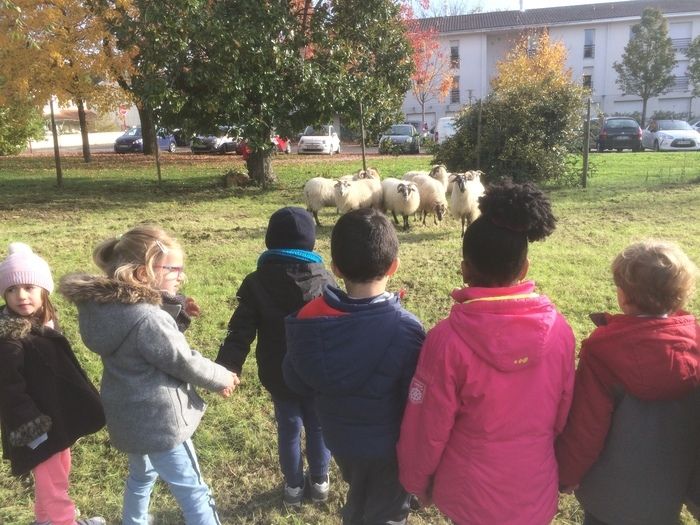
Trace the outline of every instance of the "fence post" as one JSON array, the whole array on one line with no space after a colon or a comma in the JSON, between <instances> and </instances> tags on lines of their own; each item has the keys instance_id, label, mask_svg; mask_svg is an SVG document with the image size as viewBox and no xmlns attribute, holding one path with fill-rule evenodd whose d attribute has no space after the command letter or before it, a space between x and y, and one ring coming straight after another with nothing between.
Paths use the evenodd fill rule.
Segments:
<instances>
[{"instance_id":1,"label":"fence post","mask_svg":"<svg viewBox=\"0 0 700 525\"><path fill-rule=\"evenodd\" d=\"M482 109L482 100L479 98L478 118L477 123L477 141L476 148L477 146L476 157L476 167L479 171L480 167L480 159L481 137L481 131Z\"/></svg>"},{"instance_id":2,"label":"fence post","mask_svg":"<svg viewBox=\"0 0 700 525\"><path fill-rule=\"evenodd\" d=\"M583 156L582 183L582 187L586 189L587 183L587 177L589 161L590 137L590 123L591 105L591 101L590 96L587 100L587 109L586 120L584 126Z\"/></svg>"}]
</instances>

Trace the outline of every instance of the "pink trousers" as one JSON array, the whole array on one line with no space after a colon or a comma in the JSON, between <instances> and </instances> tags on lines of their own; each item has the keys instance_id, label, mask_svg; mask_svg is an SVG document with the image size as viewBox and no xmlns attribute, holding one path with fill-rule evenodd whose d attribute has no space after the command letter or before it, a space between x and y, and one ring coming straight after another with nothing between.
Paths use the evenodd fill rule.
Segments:
<instances>
[{"instance_id":1,"label":"pink trousers","mask_svg":"<svg viewBox=\"0 0 700 525\"><path fill-rule=\"evenodd\" d=\"M34 468L33 472L35 483L35 518L38 523L51 522L52 525L73 525L75 521L75 506L68 494L69 478L71 467L71 454L69 448L55 454Z\"/></svg>"}]
</instances>

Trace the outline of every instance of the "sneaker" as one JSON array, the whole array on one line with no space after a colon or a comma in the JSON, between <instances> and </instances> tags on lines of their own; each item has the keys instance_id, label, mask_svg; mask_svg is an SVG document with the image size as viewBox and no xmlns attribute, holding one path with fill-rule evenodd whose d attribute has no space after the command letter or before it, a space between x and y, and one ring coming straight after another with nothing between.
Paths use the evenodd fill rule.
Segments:
<instances>
[{"instance_id":1,"label":"sneaker","mask_svg":"<svg viewBox=\"0 0 700 525\"><path fill-rule=\"evenodd\" d=\"M314 503L321 503L327 501L329 493L329 478L327 474L324 480L318 483L314 481L310 476L308 479L309 491L309 495L311 499Z\"/></svg>"},{"instance_id":2,"label":"sneaker","mask_svg":"<svg viewBox=\"0 0 700 525\"><path fill-rule=\"evenodd\" d=\"M105 518L98 516L89 518L85 518L76 520L76 525L106 525L106 521Z\"/></svg>"},{"instance_id":3,"label":"sneaker","mask_svg":"<svg viewBox=\"0 0 700 525\"><path fill-rule=\"evenodd\" d=\"M286 484L285 484L283 496L283 502L286 507L300 508L304 492L304 487L290 487Z\"/></svg>"}]
</instances>

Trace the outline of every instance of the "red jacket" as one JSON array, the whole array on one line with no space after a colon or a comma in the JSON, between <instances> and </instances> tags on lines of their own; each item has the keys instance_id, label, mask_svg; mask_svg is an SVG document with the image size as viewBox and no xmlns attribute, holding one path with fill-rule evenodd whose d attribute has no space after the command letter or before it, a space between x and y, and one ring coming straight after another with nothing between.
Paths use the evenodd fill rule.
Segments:
<instances>
[{"instance_id":1,"label":"red jacket","mask_svg":"<svg viewBox=\"0 0 700 525\"><path fill-rule=\"evenodd\" d=\"M691 393L700 383L700 354L698 341L700 330L694 317L684 312L680 312L667 318L655 318L605 314L596 316L593 321L600 325L582 344L575 383L574 397L566 428L558 439L556 449L559 466L560 484L564 486L577 486L603 451L613 415L615 390L620 389L643 401L659 401L680 399Z\"/></svg>"}]
</instances>

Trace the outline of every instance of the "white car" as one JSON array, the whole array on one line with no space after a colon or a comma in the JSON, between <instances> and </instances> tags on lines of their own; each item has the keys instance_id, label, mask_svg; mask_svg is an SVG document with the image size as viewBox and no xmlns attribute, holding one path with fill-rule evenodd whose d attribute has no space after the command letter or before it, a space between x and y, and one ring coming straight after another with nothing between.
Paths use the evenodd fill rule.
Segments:
<instances>
[{"instance_id":1,"label":"white car","mask_svg":"<svg viewBox=\"0 0 700 525\"><path fill-rule=\"evenodd\" d=\"M455 122L455 117L443 117L439 119L435 129L435 140L438 144L442 144L450 137L454 135L456 131L454 126Z\"/></svg>"},{"instance_id":2,"label":"white car","mask_svg":"<svg viewBox=\"0 0 700 525\"><path fill-rule=\"evenodd\" d=\"M681 120L651 120L642 133L642 147L656 151L675 151L700 150L700 133L686 122Z\"/></svg>"},{"instance_id":3,"label":"white car","mask_svg":"<svg viewBox=\"0 0 700 525\"><path fill-rule=\"evenodd\" d=\"M332 155L334 153L340 153L340 141L338 136L332 125L322 125L320 126L307 126L299 140L297 150L298 154L312 154L316 153Z\"/></svg>"}]
</instances>

